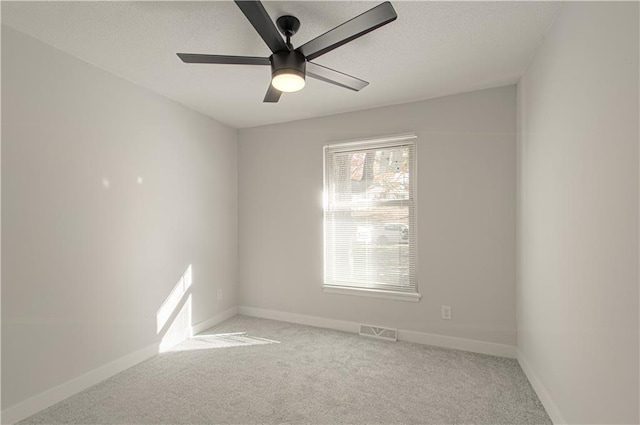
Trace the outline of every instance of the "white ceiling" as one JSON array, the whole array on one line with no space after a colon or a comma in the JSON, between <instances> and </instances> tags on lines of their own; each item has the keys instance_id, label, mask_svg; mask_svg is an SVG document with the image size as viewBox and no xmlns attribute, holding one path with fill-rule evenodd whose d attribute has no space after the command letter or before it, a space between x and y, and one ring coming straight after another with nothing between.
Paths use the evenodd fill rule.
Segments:
<instances>
[{"instance_id":1,"label":"white ceiling","mask_svg":"<svg viewBox=\"0 0 640 425\"><path fill-rule=\"evenodd\" d=\"M186 65L177 58L176 52L261 56L269 56L269 50L233 2L53 2L6 2L2 1L2 23L205 114L233 127L240 128L326 115L418 100L513 83L517 81L554 20L561 4L546 2L422 2L392 1L399 17L396 21L320 57L315 62L369 81L370 85L358 93L309 78L306 87L300 92L283 95L278 104L266 104L262 101L270 80L270 68L263 66L222 65ZM301 20L301 28L291 42L298 46L381 2L276 1L263 3L272 18L291 13Z\"/></svg>"}]
</instances>

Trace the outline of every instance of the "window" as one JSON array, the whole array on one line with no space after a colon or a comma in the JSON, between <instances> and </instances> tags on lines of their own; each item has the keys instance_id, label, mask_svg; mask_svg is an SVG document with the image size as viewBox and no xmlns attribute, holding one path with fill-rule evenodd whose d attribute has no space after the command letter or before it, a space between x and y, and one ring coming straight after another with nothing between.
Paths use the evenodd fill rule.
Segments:
<instances>
[{"instance_id":1,"label":"window","mask_svg":"<svg viewBox=\"0 0 640 425\"><path fill-rule=\"evenodd\" d=\"M420 296L417 292L416 274L415 175L415 135L403 135L393 137L325 146L324 213L324 240L325 244L324 291L330 292L358 294L404 300L418 301Z\"/></svg>"}]
</instances>

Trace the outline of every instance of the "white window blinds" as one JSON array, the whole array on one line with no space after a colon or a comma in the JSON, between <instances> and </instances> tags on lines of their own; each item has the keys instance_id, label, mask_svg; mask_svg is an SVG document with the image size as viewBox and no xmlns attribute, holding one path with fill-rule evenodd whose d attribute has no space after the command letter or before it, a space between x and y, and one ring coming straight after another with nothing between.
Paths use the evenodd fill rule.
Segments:
<instances>
[{"instance_id":1,"label":"white window blinds","mask_svg":"<svg viewBox=\"0 0 640 425\"><path fill-rule=\"evenodd\" d=\"M324 186L325 288L352 288L394 292L417 293L415 265L416 256L415 183L416 160L414 134L389 138L325 146L325 177Z\"/></svg>"}]
</instances>

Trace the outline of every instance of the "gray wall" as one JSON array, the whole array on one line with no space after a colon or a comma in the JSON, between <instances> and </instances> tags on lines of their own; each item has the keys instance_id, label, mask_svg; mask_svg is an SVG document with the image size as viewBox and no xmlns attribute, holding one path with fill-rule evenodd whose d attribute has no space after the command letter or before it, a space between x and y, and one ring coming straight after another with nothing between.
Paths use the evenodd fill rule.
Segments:
<instances>
[{"instance_id":1,"label":"gray wall","mask_svg":"<svg viewBox=\"0 0 640 425\"><path fill-rule=\"evenodd\" d=\"M235 130L3 26L2 35L2 409L130 353L158 342L161 336L156 333L156 314L163 301L190 263L193 269L193 323L201 322L236 304L237 246L237 147ZM223 289L223 301L217 301L217 289Z\"/></svg>"},{"instance_id":2,"label":"gray wall","mask_svg":"<svg viewBox=\"0 0 640 425\"><path fill-rule=\"evenodd\" d=\"M638 335L638 136L638 48L638 3L595 3L567 3L519 84L520 183L519 200L519 244L518 343L520 354L530 366L561 414L570 423L638 423Z\"/></svg>"},{"instance_id":3,"label":"gray wall","mask_svg":"<svg viewBox=\"0 0 640 425\"><path fill-rule=\"evenodd\" d=\"M241 305L330 318L383 325L412 330L512 345L516 344L515 289L516 92L515 85L431 100L289 123L239 130L239 248ZM418 136L418 286L423 299L418 303L323 293L322 185L323 179L323 145L332 142L415 131ZM439 318L442 304L453 306L454 321L444 321Z\"/></svg>"}]
</instances>

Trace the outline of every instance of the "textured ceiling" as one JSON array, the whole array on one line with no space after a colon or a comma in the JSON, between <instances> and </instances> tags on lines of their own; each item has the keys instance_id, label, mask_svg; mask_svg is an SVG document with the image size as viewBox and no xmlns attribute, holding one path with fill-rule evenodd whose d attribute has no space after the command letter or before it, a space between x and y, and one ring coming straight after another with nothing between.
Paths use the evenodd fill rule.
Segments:
<instances>
[{"instance_id":1,"label":"textured ceiling","mask_svg":"<svg viewBox=\"0 0 640 425\"><path fill-rule=\"evenodd\" d=\"M513 83L517 81L551 25L560 7L559 3L539 2L392 2L398 14L398 20L318 58L315 62L367 80L371 83L359 93L311 79L302 91L283 95L278 104L266 104L262 101L270 80L270 68L263 66L220 65L186 65L176 57L175 52L260 56L269 56L269 50L233 2L6 2L2 1L2 23L104 69L174 100L236 128L288 121L407 102ZM291 42L298 46L374 6L380 2L329 2L301 1L297 2L265 2L265 7L273 20L284 14L293 14L301 20L301 28Z\"/></svg>"}]
</instances>

